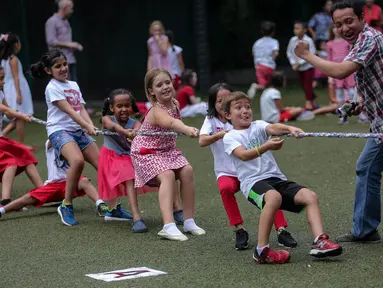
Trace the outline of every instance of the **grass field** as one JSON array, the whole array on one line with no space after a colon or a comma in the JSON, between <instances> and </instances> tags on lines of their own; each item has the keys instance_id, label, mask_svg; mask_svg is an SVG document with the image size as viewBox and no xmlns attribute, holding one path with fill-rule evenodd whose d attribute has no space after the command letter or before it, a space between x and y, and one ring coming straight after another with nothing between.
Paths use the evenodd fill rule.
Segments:
<instances>
[{"instance_id":1,"label":"grass field","mask_svg":"<svg viewBox=\"0 0 383 288\"><path fill-rule=\"evenodd\" d=\"M196 200L196 222L208 232L205 236L194 237L183 243L160 240L157 235L162 226L158 202L156 193L139 196L139 206L149 230L146 234L136 235L131 232L128 223L104 223L102 218L96 216L94 204L86 197L75 200L75 215L80 225L73 227L63 226L54 208L31 209L27 212L8 214L0 219L0 287L211 287L382 287L383 278L380 271L383 266L382 245L344 245L344 255L335 260L320 261L312 259L308 254L313 237L309 231L305 215L286 214L290 230L299 242L298 248L292 250L291 263L283 265L255 265L252 259L252 251L256 242L259 211L238 192L237 197L250 238L251 250L237 252L234 248L234 233L228 222L216 185L210 148L199 148L197 140L179 137L179 146L194 167L197 191ZM319 196L325 228L331 239L350 230L352 219L355 177L355 163L364 145L365 140L351 139L297 139L288 138L282 150L274 154L281 169L289 178L313 189ZM168 275L108 283L88 278L85 274L125 269L132 267L147 267L167 272ZM359 124L353 118L347 126L338 126L336 116L321 116L312 121L292 123L306 131L368 132L368 125ZM27 143L39 147L35 154L39 161L38 169L43 179L47 176L44 151L45 129L37 124L28 124ZM303 103L303 93L297 89L290 89L283 92L285 105L297 105ZM33 187L23 173L15 181L13 199L22 195ZM96 172L88 165L85 173L96 183ZM199 128L204 119L198 118L185 121ZM320 91L320 104L326 104L327 98L325 91ZM259 118L258 97L254 102L255 118ZM277 248L276 235L273 231L271 239L271 247ZM101 146L103 139L99 137L97 142ZM123 204L128 205L125 198Z\"/></svg>"}]
</instances>

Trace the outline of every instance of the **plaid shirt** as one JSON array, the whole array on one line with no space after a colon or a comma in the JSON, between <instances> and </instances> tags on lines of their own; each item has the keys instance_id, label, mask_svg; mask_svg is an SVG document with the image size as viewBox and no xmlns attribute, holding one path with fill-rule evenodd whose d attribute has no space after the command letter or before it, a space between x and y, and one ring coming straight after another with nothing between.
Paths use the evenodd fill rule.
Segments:
<instances>
[{"instance_id":1,"label":"plaid shirt","mask_svg":"<svg viewBox=\"0 0 383 288\"><path fill-rule=\"evenodd\" d=\"M355 73L355 78L357 89L362 98L367 115L371 124L370 129L372 133L383 133L383 34L365 24L363 31L360 34L352 49L343 61L349 61L357 63L362 66L360 70Z\"/></svg>"}]
</instances>

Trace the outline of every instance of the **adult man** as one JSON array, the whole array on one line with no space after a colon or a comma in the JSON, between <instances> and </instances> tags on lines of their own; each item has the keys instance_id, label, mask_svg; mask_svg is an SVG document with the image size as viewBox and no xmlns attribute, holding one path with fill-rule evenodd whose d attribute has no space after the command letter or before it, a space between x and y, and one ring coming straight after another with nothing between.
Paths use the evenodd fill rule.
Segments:
<instances>
[{"instance_id":1,"label":"adult man","mask_svg":"<svg viewBox=\"0 0 383 288\"><path fill-rule=\"evenodd\" d=\"M66 56L69 70L69 80L77 81L76 68L76 60L74 54L75 51L83 51L83 46L77 42L72 42L72 30L68 18L72 15L73 11L73 4L72 0L60 0L58 3L58 12L56 13L48 19L45 25L46 41L49 49L57 48L62 51L65 56Z\"/></svg>"},{"instance_id":2,"label":"adult man","mask_svg":"<svg viewBox=\"0 0 383 288\"><path fill-rule=\"evenodd\" d=\"M326 61L310 53L308 49L308 44L302 41L295 47L295 53L298 57L302 58L327 75L341 80L355 72L357 91L359 95L358 106L354 111L356 115L364 108L371 124L370 130L375 133L383 133L383 34L365 24L362 5L358 3L345 1L335 3L331 11L333 21L341 37L354 46L343 62L337 63ZM356 170L356 188L353 221L353 228L351 233L338 237L337 242L366 242L373 243L380 242L380 237L377 228L381 220L381 203L380 199L381 175L383 168L383 142L369 138L358 160Z\"/></svg>"}]
</instances>

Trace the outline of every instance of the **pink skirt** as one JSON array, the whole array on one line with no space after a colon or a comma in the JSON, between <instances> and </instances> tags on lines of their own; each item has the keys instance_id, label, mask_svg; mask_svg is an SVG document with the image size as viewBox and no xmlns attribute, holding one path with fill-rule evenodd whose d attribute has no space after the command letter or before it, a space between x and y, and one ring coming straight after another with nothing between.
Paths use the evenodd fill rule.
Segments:
<instances>
[{"instance_id":1,"label":"pink skirt","mask_svg":"<svg viewBox=\"0 0 383 288\"><path fill-rule=\"evenodd\" d=\"M123 196L127 196L126 181L134 180L135 174L132 162L130 156L125 154L119 155L115 152L104 147L101 148L98 166L98 185L99 197L104 200L111 200Z\"/></svg>"},{"instance_id":2,"label":"pink skirt","mask_svg":"<svg viewBox=\"0 0 383 288\"><path fill-rule=\"evenodd\" d=\"M8 168L13 166L17 166L16 176L17 175L24 171L26 167L31 164L37 165L37 161L33 154L30 152L26 146L11 139L2 136L0 139L0 183L2 182L2 178L4 171Z\"/></svg>"}]
</instances>

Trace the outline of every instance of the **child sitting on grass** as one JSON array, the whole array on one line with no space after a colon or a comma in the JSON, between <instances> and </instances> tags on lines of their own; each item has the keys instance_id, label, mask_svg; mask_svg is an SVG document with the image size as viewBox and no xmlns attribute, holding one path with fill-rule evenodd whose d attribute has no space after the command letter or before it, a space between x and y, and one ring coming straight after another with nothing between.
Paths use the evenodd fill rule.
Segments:
<instances>
[{"instance_id":1,"label":"child sitting on grass","mask_svg":"<svg viewBox=\"0 0 383 288\"><path fill-rule=\"evenodd\" d=\"M260 100L261 116L264 121L271 123L286 122L292 120L312 120L316 116L310 111L305 111L305 109L300 107L283 107L281 100L282 98L279 89L286 87L286 79L283 72L277 71L273 71L270 81L266 90L262 94Z\"/></svg>"},{"instance_id":2,"label":"child sitting on grass","mask_svg":"<svg viewBox=\"0 0 383 288\"><path fill-rule=\"evenodd\" d=\"M15 211L19 211L24 207L31 205L33 205L38 208L42 207L46 203L59 201L61 202L65 197L66 180L68 169L66 168L61 168L56 165L54 148L51 145L49 139L46 143L46 155L48 175L48 180L43 184L45 185L33 189L23 196L0 208L0 217L3 214ZM75 198L86 195L94 202L97 208L99 216L104 217L107 210L107 206L103 200L99 199L98 194L96 189L86 177L82 176L78 184L77 189L74 195Z\"/></svg>"},{"instance_id":3,"label":"child sitting on grass","mask_svg":"<svg viewBox=\"0 0 383 288\"><path fill-rule=\"evenodd\" d=\"M296 137L304 131L298 128L281 124L272 124L262 121L252 121L252 116L251 102L247 95L241 92L235 92L226 98L223 104L226 119L232 124L234 129L228 132L223 139L225 152L232 160L241 184L241 190L247 199L261 210L258 235L258 243L252 256L257 263L280 264L288 262L290 258L290 253L284 250L274 251L269 248L269 238L276 212L280 209L298 213L306 209L307 216L314 238L310 255L320 258L331 256L339 256L342 252L342 247L331 242L328 235L324 233L317 194L303 186L288 180L280 170L271 152L282 148L284 140L279 138L268 138L273 135L282 135L290 133Z\"/></svg>"}]
</instances>

